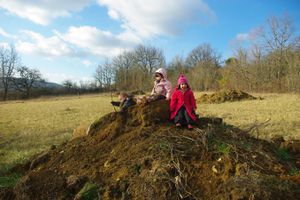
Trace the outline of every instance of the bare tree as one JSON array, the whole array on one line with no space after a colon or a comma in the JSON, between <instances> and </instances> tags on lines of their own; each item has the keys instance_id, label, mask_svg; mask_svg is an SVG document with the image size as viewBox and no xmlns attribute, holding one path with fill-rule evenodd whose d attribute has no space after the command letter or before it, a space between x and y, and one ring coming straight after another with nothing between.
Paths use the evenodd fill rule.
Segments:
<instances>
[{"instance_id":1,"label":"bare tree","mask_svg":"<svg viewBox=\"0 0 300 200\"><path fill-rule=\"evenodd\" d=\"M280 91L284 91L285 78L289 72L288 65L289 60L288 59L290 53L296 49L299 44L299 35L298 38L295 34L295 29L292 20L287 14L280 18L276 17L272 17L268 18L267 22L267 26L266 26L262 36L264 40L264 45L268 51L267 61L268 77L269 81L273 83L273 88L276 87L275 89Z\"/></svg>"},{"instance_id":2,"label":"bare tree","mask_svg":"<svg viewBox=\"0 0 300 200\"><path fill-rule=\"evenodd\" d=\"M62 84L68 93L73 92L71 91L77 88L77 86L76 82L74 82L71 80L64 80L62 83Z\"/></svg>"},{"instance_id":3,"label":"bare tree","mask_svg":"<svg viewBox=\"0 0 300 200\"><path fill-rule=\"evenodd\" d=\"M210 44L206 43L205 43L203 44L202 44L193 49L189 54L186 60L186 63L188 67L192 67L196 66L199 62L206 63L212 63L216 65L219 65L220 61L220 55L212 48Z\"/></svg>"},{"instance_id":4,"label":"bare tree","mask_svg":"<svg viewBox=\"0 0 300 200\"><path fill-rule=\"evenodd\" d=\"M3 95L3 100L7 100L7 96L10 85L12 85L12 79L14 75L15 69L17 65L18 61L18 55L13 45L11 45L10 48L8 48L0 47L0 56L1 74L0 72L1 77L0 77L3 87L4 92Z\"/></svg>"},{"instance_id":5,"label":"bare tree","mask_svg":"<svg viewBox=\"0 0 300 200\"><path fill-rule=\"evenodd\" d=\"M42 76L39 70L35 69L31 69L25 66L21 66L23 67L17 68L18 77L20 78L14 78L14 84L17 90L18 90L26 94L26 97L29 98L30 96L31 89L34 87L38 87L38 85L35 86L35 83L43 81Z\"/></svg>"},{"instance_id":6,"label":"bare tree","mask_svg":"<svg viewBox=\"0 0 300 200\"><path fill-rule=\"evenodd\" d=\"M269 50L270 51L278 51L282 52L288 49L295 47L297 40L297 39L293 34L295 30L294 26L290 17L287 14L280 18L273 16L267 19L267 26L264 31L262 35L264 39L266 44L265 45Z\"/></svg>"},{"instance_id":7,"label":"bare tree","mask_svg":"<svg viewBox=\"0 0 300 200\"><path fill-rule=\"evenodd\" d=\"M135 49L134 54L135 65L139 67L143 72L146 72L151 76L155 70L156 69L164 66L165 64L165 59L162 50L154 47L152 46L148 46L140 45Z\"/></svg>"},{"instance_id":8,"label":"bare tree","mask_svg":"<svg viewBox=\"0 0 300 200\"><path fill-rule=\"evenodd\" d=\"M220 74L219 70L220 64L220 57L216 51L210 46L211 45L206 43L201 45L200 45L191 51L186 60L186 62L190 70L189 71L188 76L190 80L190 82L193 86L195 89L202 90L206 90L217 89L218 87L218 81Z\"/></svg>"},{"instance_id":9,"label":"bare tree","mask_svg":"<svg viewBox=\"0 0 300 200\"><path fill-rule=\"evenodd\" d=\"M127 90L125 89L129 88L132 83L132 75L131 71L134 65L134 56L133 52L125 52L114 58L113 59L112 63L113 67L115 70L115 81L116 87L122 90Z\"/></svg>"},{"instance_id":10,"label":"bare tree","mask_svg":"<svg viewBox=\"0 0 300 200\"><path fill-rule=\"evenodd\" d=\"M172 82L176 82L180 74L186 74L188 72L188 68L186 66L184 58L182 56L176 55L169 64L167 69L168 73L168 79Z\"/></svg>"},{"instance_id":11,"label":"bare tree","mask_svg":"<svg viewBox=\"0 0 300 200\"><path fill-rule=\"evenodd\" d=\"M112 85L114 78L115 75L114 70L112 63L108 60L107 60L102 64L98 65L98 66L94 75L95 80L97 80L99 84L100 88L110 88Z\"/></svg>"}]
</instances>

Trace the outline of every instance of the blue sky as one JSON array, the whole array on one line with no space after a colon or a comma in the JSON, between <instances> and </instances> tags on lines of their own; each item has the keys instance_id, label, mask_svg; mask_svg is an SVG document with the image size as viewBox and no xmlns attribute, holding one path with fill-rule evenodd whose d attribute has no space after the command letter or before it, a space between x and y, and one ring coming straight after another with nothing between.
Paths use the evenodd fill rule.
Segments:
<instances>
[{"instance_id":1,"label":"blue sky","mask_svg":"<svg viewBox=\"0 0 300 200\"><path fill-rule=\"evenodd\" d=\"M233 56L233 44L247 45L250 41L257 28L265 24L267 17L274 16L281 17L287 12L295 24L296 34L300 35L300 1L296 0L150 0L50 0L9 0L0 0L0 46L6 46L10 44L14 44L21 58L23 65L40 70L46 80L59 83L67 79L78 81L86 81L91 80L97 64L101 64L107 59L117 55L123 51L132 49L139 44L153 45L162 49L168 63L176 54L185 58L192 49L203 43L208 43L221 54L223 59Z\"/></svg>"}]
</instances>

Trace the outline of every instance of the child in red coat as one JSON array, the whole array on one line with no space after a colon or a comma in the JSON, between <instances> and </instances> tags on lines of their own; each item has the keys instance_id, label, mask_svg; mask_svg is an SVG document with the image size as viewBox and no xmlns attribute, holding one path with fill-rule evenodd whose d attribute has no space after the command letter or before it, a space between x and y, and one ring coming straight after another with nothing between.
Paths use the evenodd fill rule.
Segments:
<instances>
[{"instance_id":1,"label":"child in red coat","mask_svg":"<svg viewBox=\"0 0 300 200\"><path fill-rule=\"evenodd\" d=\"M184 75L181 75L178 80L178 86L175 90L171 98L170 107L170 119L173 120L177 127L180 127L187 124L188 129L192 129L193 127L192 125L196 118L195 112L197 108L195 98L193 93L188 83L188 81Z\"/></svg>"}]
</instances>

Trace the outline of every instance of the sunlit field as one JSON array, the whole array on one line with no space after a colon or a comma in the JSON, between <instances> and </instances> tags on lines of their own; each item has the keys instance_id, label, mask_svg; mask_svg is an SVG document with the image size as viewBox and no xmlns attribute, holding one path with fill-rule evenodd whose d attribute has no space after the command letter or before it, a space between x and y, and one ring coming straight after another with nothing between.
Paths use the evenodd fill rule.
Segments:
<instances>
[{"instance_id":1,"label":"sunlit field","mask_svg":"<svg viewBox=\"0 0 300 200\"><path fill-rule=\"evenodd\" d=\"M92 122L107 113L115 111L110 104L111 98L108 93L103 95L92 95L77 97L79 96L40 99L25 101L10 101L0 103L0 172L8 168L14 164L19 163L24 161L33 155L47 148L52 144L57 145L71 138L73 130L79 126L87 126ZM264 98L264 100L250 100L238 102L231 102L219 104L198 104L198 109L197 111L200 116L211 116L223 118L226 123L245 129L254 128L250 133L264 139L268 139L277 135L281 135L286 139L300 139L300 96L296 94L252 94ZM196 93L197 98L203 93Z\"/></svg>"},{"instance_id":2,"label":"sunlit field","mask_svg":"<svg viewBox=\"0 0 300 200\"><path fill-rule=\"evenodd\" d=\"M21 162L31 156L47 148L52 144L56 145L70 139L74 128L80 125L87 126L96 119L109 112L113 112L113 108L110 104L111 98L109 95L103 95L99 96L91 96L55 98L45 99L41 99L26 101L16 101L0 103L0 167L10 166L12 164Z\"/></svg>"},{"instance_id":3,"label":"sunlit field","mask_svg":"<svg viewBox=\"0 0 300 200\"><path fill-rule=\"evenodd\" d=\"M214 116L223 118L226 123L234 125L246 130L252 129L251 134L256 137L264 139L269 139L275 136L280 135L288 140L295 139L300 139L300 94L252 94L256 97L262 97L264 100L248 100L236 102L227 102L219 104L198 104L198 113L203 116ZM201 94L197 92L196 96L200 96Z\"/></svg>"}]
</instances>

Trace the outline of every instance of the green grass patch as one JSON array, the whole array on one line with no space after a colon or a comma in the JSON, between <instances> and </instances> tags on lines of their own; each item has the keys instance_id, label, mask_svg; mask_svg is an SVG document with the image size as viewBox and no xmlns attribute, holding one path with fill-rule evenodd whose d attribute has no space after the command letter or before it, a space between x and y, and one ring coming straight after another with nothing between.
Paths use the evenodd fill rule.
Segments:
<instances>
[{"instance_id":1,"label":"green grass patch","mask_svg":"<svg viewBox=\"0 0 300 200\"><path fill-rule=\"evenodd\" d=\"M77 197L79 198L77 199L88 200L95 200L99 199L98 194L98 189L97 185L93 184L94 183L87 182L84 186L79 192L76 196Z\"/></svg>"},{"instance_id":2,"label":"green grass patch","mask_svg":"<svg viewBox=\"0 0 300 200\"><path fill-rule=\"evenodd\" d=\"M290 170L290 175L293 176L300 174L300 169L295 167Z\"/></svg>"},{"instance_id":3,"label":"green grass patch","mask_svg":"<svg viewBox=\"0 0 300 200\"><path fill-rule=\"evenodd\" d=\"M15 173L13 173L7 176L0 176L0 188L10 187L14 187L22 176L22 175Z\"/></svg>"},{"instance_id":4,"label":"green grass patch","mask_svg":"<svg viewBox=\"0 0 300 200\"><path fill-rule=\"evenodd\" d=\"M218 144L216 150L217 152L225 155L229 155L231 151L231 149L230 145L229 145L225 143L222 143L222 142Z\"/></svg>"},{"instance_id":5,"label":"green grass patch","mask_svg":"<svg viewBox=\"0 0 300 200\"><path fill-rule=\"evenodd\" d=\"M292 159L292 155L288 152L288 150L281 148L277 148L275 152L278 158L284 161L288 161Z\"/></svg>"}]
</instances>

